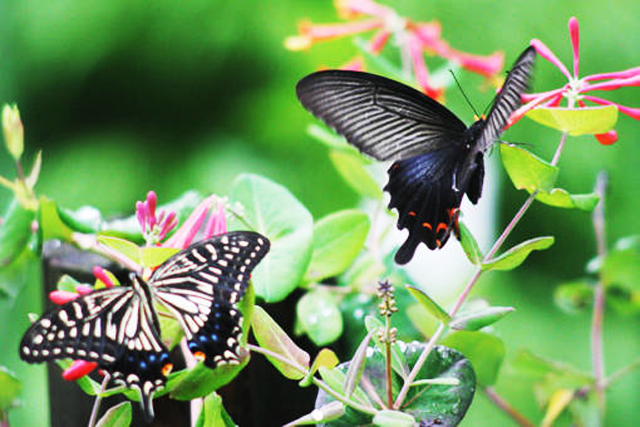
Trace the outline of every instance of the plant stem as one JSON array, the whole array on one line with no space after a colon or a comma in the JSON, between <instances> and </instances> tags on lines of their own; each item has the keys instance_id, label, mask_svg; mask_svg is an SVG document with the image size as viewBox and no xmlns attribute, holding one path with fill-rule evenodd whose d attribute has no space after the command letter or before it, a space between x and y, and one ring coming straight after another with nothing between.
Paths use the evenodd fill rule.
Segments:
<instances>
[{"instance_id":1,"label":"plant stem","mask_svg":"<svg viewBox=\"0 0 640 427\"><path fill-rule=\"evenodd\" d=\"M102 399L102 395L106 388L106 386L110 379L110 374L106 373L101 385L100 391L96 396L90 417L88 427L94 427L96 422L100 406Z\"/></svg>"},{"instance_id":2,"label":"plant stem","mask_svg":"<svg viewBox=\"0 0 640 427\"><path fill-rule=\"evenodd\" d=\"M610 386L634 370L640 368L640 357L629 364L611 374L606 380L605 386L608 387Z\"/></svg>"},{"instance_id":3,"label":"plant stem","mask_svg":"<svg viewBox=\"0 0 640 427\"><path fill-rule=\"evenodd\" d=\"M361 412L371 415L375 415L377 411L373 408L356 403L342 395L336 392L326 383L312 376L311 380L317 387L322 389L337 400ZM295 362L286 358L279 354L258 346L251 344L247 344L246 346L249 350L278 360L285 363L306 376L309 374L309 370L301 366Z\"/></svg>"},{"instance_id":4,"label":"plant stem","mask_svg":"<svg viewBox=\"0 0 640 427\"><path fill-rule=\"evenodd\" d=\"M189 349L186 337L183 337L180 342L180 347L185 361L186 369L192 369L197 365L197 361ZM204 400L201 398L195 398L190 401L190 410L191 426L193 427L197 424L198 418L202 410Z\"/></svg>"},{"instance_id":5,"label":"plant stem","mask_svg":"<svg viewBox=\"0 0 640 427\"><path fill-rule=\"evenodd\" d=\"M391 356L390 317L385 315L385 344L386 356L385 360L386 368L386 384L387 404L387 408L392 408L394 403L393 399L392 386L392 377Z\"/></svg>"},{"instance_id":6,"label":"plant stem","mask_svg":"<svg viewBox=\"0 0 640 427\"><path fill-rule=\"evenodd\" d=\"M591 334L591 345L593 372L595 380L594 389L600 412L600 418L604 420L605 404L606 406L605 391L606 383L605 374L603 341L603 323L605 300L605 289L601 279L595 285ZM597 245L597 251L599 259L604 259L606 252L605 217L604 214L605 204L604 200L606 188L607 180L606 174L601 172L597 177L595 191L600 197L600 201L594 210L593 215L593 223Z\"/></svg>"},{"instance_id":7,"label":"plant stem","mask_svg":"<svg viewBox=\"0 0 640 427\"><path fill-rule=\"evenodd\" d=\"M447 327L444 323L440 323L439 327L430 339L411 371L405 380L403 385L394 404L395 409L399 408L402 404L411 385L434 346L447 329ZM523 216L529 208L538 193L537 189L528 197L522 206L514 216L492 247L483 259L483 262L490 260L497 252ZM476 268L473 275L457 299L449 314L452 319L460 308L476 283L483 271L481 265ZM551 164L555 166L558 162L567 138L567 132L563 132Z\"/></svg>"},{"instance_id":8,"label":"plant stem","mask_svg":"<svg viewBox=\"0 0 640 427\"><path fill-rule=\"evenodd\" d=\"M513 406L506 401L491 387L484 387L484 391L488 398L497 406L501 409L514 420L518 424L523 427L535 427L535 424L530 421L516 410Z\"/></svg>"}]
</instances>

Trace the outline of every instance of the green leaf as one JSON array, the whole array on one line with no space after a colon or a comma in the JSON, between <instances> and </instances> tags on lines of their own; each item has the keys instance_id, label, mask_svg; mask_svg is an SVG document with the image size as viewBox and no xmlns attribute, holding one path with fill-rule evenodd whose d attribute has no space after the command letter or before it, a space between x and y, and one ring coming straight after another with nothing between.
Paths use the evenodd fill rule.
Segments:
<instances>
[{"instance_id":1,"label":"green leaf","mask_svg":"<svg viewBox=\"0 0 640 427\"><path fill-rule=\"evenodd\" d=\"M564 283L558 286L554 292L554 301L556 305L564 311L570 313L575 313L582 312L584 308L588 307L592 304L594 288L592 284L586 280L575 280L575 281Z\"/></svg>"},{"instance_id":2,"label":"green leaf","mask_svg":"<svg viewBox=\"0 0 640 427\"><path fill-rule=\"evenodd\" d=\"M231 197L233 201L240 202L244 208L244 217L252 229L268 237L271 242L271 249L266 258L257 266L252 275L256 295L263 298L268 302L275 302L283 300L298 286L306 270L311 257L313 238L313 219L307 209L284 187L259 176L248 174L242 174L232 184ZM246 229L247 225L234 220L233 227Z\"/></svg>"},{"instance_id":3,"label":"green leaf","mask_svg":"<svg viewBox=\"0 0 640 427\"><path fill-rule=\"evenodd\" d=\"M158 266L180 251L179 249L166 247L145 247L140 249L140 260L142 267L148 268L152 268Z\"/></svg>"},{"instance_id":4,"label":"green leaf","mask_svg":"<svg viewBox=\"0 0 640 427\"><path fill-rule=\"evenodd\" d=\"M308 373L298 384L302 387L308 387L313 383L312 378L321 366L328 369L332 369L339 363L339 359L333 351L327 348L322 348L314 360Z\"/></svg>"},{"instance_id":5,"label":"green leaf","mask_svg":"<svg viewBox=\"0 0 640 427\"><path fill-rule=\"evenodd\" d=\"M410 285L405 285L406 288L417 301L435 318L447 325L450 322L451 318L447 312L443 309L423 291L421 289L414 287Z\"/></svg>"},{"instance_id":6,"label":"green leaf","mask_svg":"<svg viewBox=\"0 0 640 427\"><path fill-rule=\"evenodd\" d=\"M391 410L381 410L376 413L373 419L373 424L377 426L384 427L412 427L416 425L416 421L414 417L409 414L403 412Z\"/></svg>"},{"instance_id":7,"label":"green leaf","mask_svg":"<svg viewBox=\"0 0 640 427\"><path fill-rule=\"evenodd\" d=\"M349 367L346 374L345 383L345 396L350 397L355 389L359 384L363 373L364 372L366 352L372 337L375 331L371 330L364 338L353 357L349 363Z\"/></svg>"},{"instance_id":8,"label":"green leaf","mask_svg":"<svg viewBox=\"0 0 640 427\"><path fill-rule=\"evenodd\" d=\"M128 258L132 261L137 264L141 264L142 257L142 253L141 248L134 243L130 241L121 238L108 236L104 235L100 235L98 238L99 243L103 244L109 247L122 254Z\"/></svg>"},{"instance_id":9,"label":"green leaf","mask_svg":"<svg viewBox=\"0 0 640 427\"><path fill-rule=\"evenodd\" d=\"M357 192L363 196L372 198L379 201L382 197L382 191L379 185L371 175L364 167L363 157L359 154L354 154L342 151L334 150L329 151L329 157L339 173L350 186Z\"/></svg>"},{"instance_id":10,"label":"green leaf","mask_svg":"<svg viewBox=\"0 0 640 427\"><path fill-rule=\"evenodd\" d=\"M524 189L531 193L537 190L550 191L556 180L559 169L524 149L515 145L501 144L500 150L502 161L507 172L514 185L518 189Z\"/></svg>"},{"instance_id":11,"label":"green leaf","mask_svg":"<svg viewBox=\"0 0 640 427\"><path fill-rule=\"evenodd\" d=\"M574 367L565 363L556 361L536 355L530 351L526 350L519 353L510 364L510 369L522 376L537 381L542 380L550 374L564 377L573 383L586 385L593 381L593 377L589 374L581 372Z\"/></svg>"},{"instance_id":12,"label":"green leaf","mask_svg":"<svg viewBox=\"0 0 640 427\"><path fill-rule=\"evenodd\" d=\"M592 211L599 201L599 197L596 193L582 194L577 194L573 195L562 189L555 188L547 192L541 191L536 196L536 200L548 205L556 207L572 209L575 208L587 211Z\"/></svg>"},{"instance_id":13,"label":"green leaf","mask_svg":"<svg viewBox=\"0 0 640 427\"><path fill-rule=\"evenodd\" d=\"M403 378L407 377L409 371L402 351L396 341L391 347L392 368L397 374ZM382 322L373 316L369 315L365 317L365 325L368 333L373 333L373 339L376 345L379 350L385 352L386 350L385 344L381 342L377 332L384 329Z\"/></svg>"},{"instance_id":14,"label":"green leaf","mask_svg":"<svg viewBox=\"0 0 640 427\"><path fill-rule=\"evenodd\" d=\"M343 369L339 368L342 366L348 366L347 362L333 369L320 368L319 371L321 378L335 391L342 395L346 394L345 384L346 386L346 375ZM368 407L372 407L372 403L364 391L358 386L356 386L350 399L361 405Z\"/></svg>"},{"instance_id":15,"label":"green leaf","mask_svg":"<svg viewBox=\"0 0 640 427\"><path fill-rule=\"evenodd\" d=\"M463 222L459 221L458 223L460 232L460 243L467 257L471 263L475 265L479 265L482 261L483 255L481 251L477 242L473 236L470 231Z\"/></svg>"},{"instance_id":16,"label":"green leaf","mask_svg":"<svg viewBox=\"0 0 640 427\"><path fill-rule=\"evenodd\" d=\"M3 220L0 224L0 268L8 265L14 261L26 248L31 232L31 224L37 214L32 210L26 209L14 198L8 206L2 218Z\"/></svg>"},{"instance_id":17,"label":"green leaf","mask_svg":"<svg viewBox=\"0 0 640 427\"><path fill-rule=\"evenodd\" d=\"M61 291L76 292L76 287L82 283L76 280L72 277L64 273L60 278L57 284L57 289Z\"/></svg>"},{"instance_id":18,"label":"green leaf","mask_svg":"<svg viewBox=\"0 0 640 427\"><path fill-rule=\"evenodd\" d=\"M543 250L549 248L554 242L554 237L550 236L545 236L528 240L520 244L515 246L497 257L482 263L482 270L500 270L504 271L513 269L519 266L528 256L533 250Z\"/></svg>"},{"instance_id":19,"label":"green leaf","mask_svg":"<svg viewBox=\"0 0 640 427\"><path fill-rule=\"evenodd\" d=\"M446 379L444 384L429 383L410 387L401 411L426 425L436 425L444 427L455 427L462 419L471 403L475 390L476 378L471 364L461 353L443 346L434 346L416 378L417 381L428 379ZM364 374L370 382L378 396L386 396L386 374L384 352L376 347L369 347ZM324 424L328 426L366 425L373 422L374 416L361 413L348 406L343 417L336 421ZM403 356L412 367L425 348L425 343L412 342L408 344L402 343ZM403 384L403 380L393 371L391 384L393 395L396 396ZM320 390L316 403L317 408L335 399ZM331 372L346 372L349 368L349 362L340 365ZM457 379L456 385L451 379ZM393 416L388 412L382 414ZM339 378L334 382L339 383Z\"/></svg>"},{"instance_id":20,"label":"green leaf","mask_svg":"<svg viewBox=\"0 0 640 427\"><path fill-rule=\"evenodd\" d=\"M130 402L123 402L110 408L98 422L96 427L126 427L130 426L132 419L132 410Z\"/></svg>"},{"instance_id":21,"label":"green leaf","mask_svg":"<svg viewBox=\"0 0 640 427\"><path fill-rule=\"evenodd\" d=\"M2 414L14 407L18 406L19 403L18 398L22 388L22 383L17 377L4 366L0 366L0 422L2 419Z\"/></svg>"},{"instance_id":22,"label":"green leaf","mask_svg":"<svg viewBox=\"0 0 640 427\"><path fill-rule=\"evenodd\" d=\"M486 386L493 385L497 379L500 367L503 361L505 353L505 347L503 341L491 334L482 332L457 331L449 335L443 340L443 344L459 351L470 361L477 376L478 382Z\"/></svg>"},{"instance_id":23,"label":"green leaf","mask_svg":"<svg viewBox=\"0 0 640 427\"><path fill-rule=\"evenodd\" d=\"M635 240L627 239L628 244L624 245L618 245L606 255L601 270L601 275L603 282L606 286L616 285L629 290L640 291L640 244L633 243Z\"/></svg>"},{"instance_id":24,"label":"green leaf","mask_svg":"<svg viewBox=\"0 0 640 427\"><path fill-rule=\"evenodd\" d=\"M309 354L296 345L275 321L259 306L255 306L252 321L253 333L260 346L275 353L307 370L309 369L309 362L310 358ZM304 378L304 372L294 368L290 364L282 362L278 359L267 356L267 358L286 378L297 380Z\"/></svg>"},{"instance_id":25,"label":"green leaf","mask_svg":"<svg viewBox=\"0 0 640 427\"><path fill-rule=\"evenodd\" d=\"M248 351L240 356L240 364L226 364L219 366L215 369L212 369L199 362L193 369L178 372L169 376L165 389L169 393L171 397L177 400L191 400L197 398L206 396L232 381L248 363L250 358Z\"/></svg>"},{"instance_id":26,"label":"green leaf","mask_svg":"<svg viewBox=\"0 0 640 427\"><path fill-rule=\"evenodd\" d=\"M338 302L333 294L325 290L315 290L305 294L298 302L296 307L297 319L301 328L302 332L306 333L309 337L316 345L320 346L328 344L339 338L343 330L343 324L342 315L338 307Z\"/></svg>"},{"instance_id":27,"label":"green leaf","mask_svg":"<svg viewBox=\"0 0 640 427\"><path fill-rule=\"evenodd\" d=\"M91 206L83 206L74 211L58 206L58 214L63 223L71 229L83 233L97 233L100 229L102 222L101 212L96 208Z\"/></svg>"},{"instance_id":28,"label":"green leaf","mask_svg":"<svg viewBox=\"0 0 640 427\"><path fill-rule=\"evenodd\" d=\"M526 116L535 121L545 126L568 133L572 136L588 134L596 134L605 133L613 129L618 117L618 110L615 106L610 105L606 106L569 108L554 107L550 108L539 107L529 111Z\"/></svg>"},{"instance_id":29,"label":"green leaf","mask_svg":"<svg viewBox=\"0 0 640 427\"><path fill-rule=\"evenodd\" d=\"M305 282L318 282L328 277L335 276L345 271L353 262L357 256L362 251L370 226L370 221L366 214L357 210L344 210L328 215L317 222L314 227L313 238L313 251L310 263L305 276Z\"/></svg>"},{"instance_id":30,"label":"green leaf","mask_svg":"<svg viewBox=\"0 0 640 427\"><path fill-rule=\"evenodd\" d=\"M344 404L338 401L334 401L315 409L310 413L303 416L285 425L284 427L292 427L300 425L316 425L320 423L335 420L341 417L345 412L345 408Z\"/></svg>"},{"instance_id":31,"label":"green leaf","mask_svg":"<svg viewBox=\"0 0 640 427\"><path fill-rule=\"evenodd\" d=\"M229 416L223 406L222 399L218 394L212 393L204 398L202 408L195 427L235 427L236 425Z\"/></svg>"},{"instance_id":32,"label":"green leaf","mask_svg":"<svg viewBox=\"0 0 640 427\"><path fill-rule=\"evenodd\" d=\"M57 206L55 202L41 195L39 206L40 206L39 215L39 225L42 231L42 236L43 240L58 239L65 241L71 241L72 230L62 221L59 215Z\"/></svg>"},{"instance_id":33,"label":"green leaf","mask_svg":"<svg viewBox=\"0 0 640 427\"><path fill-rule=\"evenodd\" d=\"M450 326L453 329L471 331L477 331L496 322L515 310L513 307L502 307L496 306L486 308L456 317L451 321Z\"/></svg>"}]
</instances>

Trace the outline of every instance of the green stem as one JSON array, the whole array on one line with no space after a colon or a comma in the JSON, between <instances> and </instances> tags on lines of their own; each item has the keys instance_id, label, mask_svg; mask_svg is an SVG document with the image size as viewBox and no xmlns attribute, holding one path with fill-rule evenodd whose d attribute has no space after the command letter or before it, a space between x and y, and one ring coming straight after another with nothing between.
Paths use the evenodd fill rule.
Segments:
<instances>
[{"instance_id":1,"label":"green stem","mask_svg":"<svg viewBox=\"0 0 640 427\"><path fill-rule=\"evenodd\" d=\"M392 375L391 350L390 327L390 316L385 316L385 333L386 369L386 384L387 404L387 408L392 408L394 403L393 399L392 386Z\"/></svg>"},{"instance_id":2,"label":"green stem","mask_svg":"<svg viewBox=\"0 0 640 427\"><path fill-rule=\"evenodd\" d=\"M635 370L640 368L640 357L629 364L613 373L607 378L605 382L605 386L608 387L612 385L624 377L631 372Z\"/></svg>"},{"instance_id":3,"label":"green stem","mask_svg":"<svg viewBox=\"0 0 640 427\"><path fill-rule=\"evenodd\" d=\"M99 392L96 396L90 417L88 427L94 427L97 420L97 418L102 399L102 394L105 392L106 386L110 379L110 375L106 374L101 384L101 387Z\"/></svg>"},{"instance_id":4,"label":"green stem","mask_svg":"<svg viewBox=\"0 0 640 427\"><path fill-rule=\"evenodd\" d=\"M373 408L364 406L352 401L344 396L334 391L331 387L321 380L314 377L310 378L315 386L324 390L328 394L346 405L351 407L356 410L371 415L375 415L377 411ZM247 344L246 347L251 351L265 355L278 360L288 365L301 373L305 376L309 374L309 370L301 366L297 363L284 357L281 355L264 348L251 344Z\"/></svg>"}]
</instances>

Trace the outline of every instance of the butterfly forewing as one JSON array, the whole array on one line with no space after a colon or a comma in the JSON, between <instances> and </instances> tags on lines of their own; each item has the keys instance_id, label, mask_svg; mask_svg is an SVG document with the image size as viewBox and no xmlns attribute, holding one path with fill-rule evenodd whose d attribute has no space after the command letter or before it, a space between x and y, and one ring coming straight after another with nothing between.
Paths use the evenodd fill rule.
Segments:
<instances>
[{"instance_id":1,"label":"butterfly forewing","mask_svg":"<svg viewBox=\"0 0 640 427\"><path fill-rule=\"evenodd\" d=\"M238 361L242 316L238 309L238 303L245 293L251 272L269 250L269 241L258 233L246 232L233 232L226 235L194 245L171 258L154 273L150 280L151 289L157 299L170 310L174 317L180 322L192 352L209 366L214 367L222 363L234 363Z\"/></svg>"},{"instance_id":2,"label":"butterfly forewing","mask_svg":"<svg viewBox=\"0 0 640 427\"><path fill-rule=\"evenodd\" d=\"M298 84L296 89L298 97L303 106L333 128L361 151L379 160L398 160L440 149L461 140L466 127L457 117L442 105L414 89L389 79L368 73L342 70L328 70L314 73L302 79Z\"/></svg>"},{"instance_id":3,"label":"butterfly forewing","mask_svg":"<svg viewBox=\"0 0 640 427\"><path fill-rule=\"evenodd\" d=\"M533 47L527 47L515 62L504 83L501 90L496 96L485 122L483 130L479 138L478 145L479 149L484 151L499 138L503 131L511 114L521 106L521 95L529 88L530 82L530 76L534 65L536 53Z\"/></svg>"}]
</instances>

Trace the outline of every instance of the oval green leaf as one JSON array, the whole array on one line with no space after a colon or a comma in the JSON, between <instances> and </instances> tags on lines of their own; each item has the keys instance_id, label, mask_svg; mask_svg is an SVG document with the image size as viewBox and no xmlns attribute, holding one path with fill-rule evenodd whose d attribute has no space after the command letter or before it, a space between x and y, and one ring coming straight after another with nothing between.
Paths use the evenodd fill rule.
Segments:
<instances>
[{"instance_id":1,"label":"oval green leaf","mask_svg":"<svg viewBox=\"0 0 640 427\"><path fill-rule=\"evenodd\" d=\"M545 236L528 240L510 249L499 256L488 261L482 263L482 270L500 270L505 271L513 269L517 267L524 262L524 261L533 250L543 250L549 248L554 242L554 237L550 236Z\"/></svg>"},{"instance_id":2,"label":"oval green leaf","mask_svg":"<svg viewBox=\"0 0 640 427\"><path fill-rule=\"evenodd\" d=\"M402 412L398 411L388 410L382 410L377 412L372 421L374 425L382 427L412 427L416 425L416 421L414 417L407 413Z\"/></svg>"},{"instance_id":3,"label":"oval green leaf","mask_svg":"<svg viewBox=\"0 0 640 427\"><path fill-rule=\"evenodd\" d=\"M318 354L314 360L309 371L301 381L300 379L299 385L302 387L309 387L312 383L312 378L321 366L328 369L332 369L339 363L339 359L333 351L327 348L323 348Z\"/></svg>"},{"instance_id":4,"label":"oval green leaf","mask_svg":"<svg viewBox=\"0 0 640 427\"><path fill-rule=\"evenodd\" d=\"M339 338L343 330L343 322L342 315L338 307L338 302L332 293L324 290L315 290L305 294L298 302L296 308L297 318L302 332L306 333L309 337L316 345L320 346L328 344Z\"/></svg>"},{"instance_id":5,"label":"oval green leaf","mask_svg":"<svg viewBox=\"0 0 640 427\"><path fill-rule=\"evenodd\" d=\"M567 283L564 283L558 286L554 292L554 303L565 312L574 314L581 312L592 304L594 288L593 285L586 280L578 280Z\"/></svg>"},{"instance_id":6,"label":"oval green leaf","mask_svg":"<svg viewBox=\"0 0 640 427\"><path fill-rule=\"evenodd\" d=\"M256 305L252 319L252 328L254 336L261 347L280 355L284 358L297 364L302 368L308 371L310 358L309 354L296 345L291 339L273 319L261 307ZM304 378L304 372L294 368L289 364L272 357L267 356L267 358L285 377L296 380Z\"/></svg>"},{"instance_id":7,"label":"oval green leaf","mask_svg":"<svg viewBox=\"0 0 640 427\"><path fill-rule=\"evenodd\" d=\"M450 323L450 328L458 330L477 331L496 322L515 310L513 307L490 307L469 313L465 314L462 316L454 318Z\"/></svg>"},{"instance_id":8,"label":"oval green leaf","mask_svg":"<svg viewBox=\"0 0 640 427\"><path fill-rule=\"evenodd\" d=\"M216 390L232 381L247 364L251 358L248 351L241 356L239 364L226 364L219 366L216 369L212 369L199 362L192 370L184 370L171 375L168 380L164 391L169 393L173 399L185 401L206 396Z\"/></svg>"},{"instance_id":9,"label":"oval green leaf","mask_svg":"<svg viewBox=\"0 0 640 427\"><path fill-rule=\"evenodd\" d=\"M364 167L364 161L362 155L336 150L330 150L329 155L330 159L339 173L350 186L356 191L363 196L372 198L378 200L382 199L382 191L379 185L371 175Z\"/></svg>"},{"instance_id":10,"label":"oval green leaf","mask_svg":"<svg viewBox=\"0 0 640 427\"><path fill-rule=\"evenodd\" d=\"M134 243L125 239L109 236L103 235L99 235L98 239L99 243L103 244L109 247L122 254L128 258L132 261L137 264L141 264L141 248Z\"/></svg>"},{"instance_id":11,"label":"oval green leaf","mask_svg":"<svg viewBox=\"0 0 640 427\"><path fill-rule=\"evenodd\" d=\"M345 271L353 262L363 248L370 226L370 221L366 214L358 210L344 210L328 215L317 222L314 226L313 251L310 263L305 275L305 282L318 282L328 277L335 276Z\"/></svg>"},{"instance_id":12,"label":"oval green leaf","mask_svg":"<svg viewBox=\"0 0 640 427\"><path fill-rule=\"evenodd\" d=\"M132 410L130 402L123 402L110 408L98 422L95 427L126 427L130 426L132 418Z\"/></svg>"},{"instance_id":13,"label":"oval green leaf","mask_svg":"<svg viewBox=\"0 0 640 427\"><path fill-rule=\"evenodd\" d=\"M58 213L61 219L70 229L83 233L94 233L98 232L102 223L102 219L100 211L96 208L91 206L83 206L74 211L58 206Z\"/></svg>"},{"instance_id":14,"label":"oval green leaf","mask_svg":"<svg viewBox=\"0 0 640 427\"><path fill-rule=\"evenodd\" d=\"M566 190L555 188L548 192L540 191L536 196L536 200L548 205L556 207L572 209L575 208L591 212L599 202L599 197L596 193L582 194L569 194Z\"/></svg>"},{"instance_id":15,"label":"oval green leaf","mask_svg":"<svg viewBox=\"0 0 640 427\"><path fill-rule=\"evenodd\" d=\"M443 344L459 351L470 361L476 374L479 383L486 386L494 384L497 378L505 353L505 347L503 342L495 336L488 333L482 332L457 331L449 335L443 340Z\"/></svg>"},{"instance_id":16,"label":"oval green leaf","mask_svg":"<svg viewBox=\"0 0 640 427\"><path fill-rule=\"evenodd\" d=\"M13 373L7 370L4 366L0 366L0 414L4 413L8 410L18 405L18 397L22 388L22 383Z\"/></svg>"},{"instance_id":17,"label":"oval green leaf","mask_svg":"<svg viewBox=\"0 0 640 427\"><path fill-rule=\"evenodd\" d=\"M503 164L512 182L517 189L524 189L531 193L537 190L549 191L555 182L559 171L557 167L551 165L523 148L514 145L506 144L500 144L500 151Z\"/></svg>"},{"instance_id":18,"label":"oval green leaf","mask_svg":"<svg viewBox=\"0 0 640 427\"><path fill-rule=\"evenodd\" d=\"M542 107L531 110L526 114L527 117L545 126L568 133L573 136L588 134L594 134L605 133L613 129L618 117L618 111L616 107L612 105L605 106L574 108L550 107L546 108Z\"/></svg>"},{"instance_id":19,"label":"oval green leaf","mask_svg":"<svg viewBox=\"0 0 640 427\"><path fill-rule=\"evenodd\" d=\"M405 285L406 288L417 301L435 318L445 324L449 323L451 318L447 312L442 308L422 290L418 288L414 287L410 285Z\"/></svg>"},{"instance_id":20,"label":"oval green leaf","mask_svg":"<svg viewBox=\"0 0 640 427\"><path fill-rule=\"evenodd\" d=\"M459 221L458 223L460 234L460 243L467 257L472 264L478 265L482 262L483 256L478 244L474 237L470 231L463 222Z\"/></svg>"},{"instance_id":21,"label":"oval green leaf","mask_svg":"<svg viewBox=\"0 0 640 427\"><path fill-rule=\"evenodd\" d=\"M204 398L202 408L200 414L196 423L196 427L229 427L236 426L224 409L221 396L215 393L212 393Z\"/></svg>"},{"instance_id":22,"label":"oval green leaf","mask_svg":"<svg viewBox=\"0 0 640 427\"><path fill-rule=\"evenodd\" d=\"M271 303L283 300L298 286L307 268L311 256L313 237L313 219L307 209L284 187L265 178L249 174L242 174L234 181L231 193L231 200L242 203L244 219L247 223L235 220L231 223L235 229L246 229L248 225L254 230L268 237L271 242L271 249L266 258L257 266L252 275L256 295Z\"/></svg>"}]
</instances>

